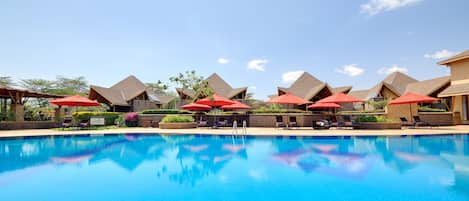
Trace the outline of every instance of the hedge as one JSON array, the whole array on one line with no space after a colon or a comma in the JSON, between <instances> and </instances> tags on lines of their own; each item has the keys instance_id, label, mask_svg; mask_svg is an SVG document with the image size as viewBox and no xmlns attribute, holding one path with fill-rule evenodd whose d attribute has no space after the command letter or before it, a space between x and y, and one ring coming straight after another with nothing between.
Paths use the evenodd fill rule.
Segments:
<instances>
[{"instance_id":1,"label":"hedge","mask_svg":"<svg viewBox=\"0 0 469 201\"><path fill-rule=\"evenodd\" d=\"M190 112L185 110L169 109L157 109L155 110L145 110L140 114L193 114Z\"/></svg>"},{"instance_id":2,"label":"hedge","mask_svg":"<svg viewBox=\"0 0 469 201\"><path fill-rule=\"evenodd\" d=\"M446 110L444 109L435 108L425 107L421 107L417 110L420 112L446 112Z\"/></svg>"},{"instance_id":3,"label":"hedge","mask_svg":"<svg viewBox=\"0 0 469 201\"><path fill-rule=\"evenodd\" d=\"M281 113L307 113L307 112L303 110L293 109L255 109L257 110L252 110L251 113L256 114L264 114Z\"/></svg>"},{"instance_id":4,"label":"hedge","mask_svg":"<svg viewBox=\"0 0 469 201\"><path fill-rule=\"evenodd\" d=\"M355 122L392 122L392 120L386 118L381 116L372 116L366 115L368 116L362 116L355 118Z\"/></svg>"},{"instance_id":5,"label":"hedge","mask_svg":"<svg viewBox=\"0 0 469 201\"><path fill-rule=\"evenodd\" d=\"M119 117L120 113L116 112L74 112L72 115L75 121L79 122L90 119L90 117L104 117L106 125L113 125L115 124L115 120Z\"/></svg>"},{"instance_id":6,"label":"hedge","mask_svg":"<svg viewBox=\"0 0 469 201\"><path fill-rule=\"evenodd\" d=\"M161 121L161 123L180 123L195 122L194 118L190 116L172 115L166 115Z\"/></svg>"}]
</instances>

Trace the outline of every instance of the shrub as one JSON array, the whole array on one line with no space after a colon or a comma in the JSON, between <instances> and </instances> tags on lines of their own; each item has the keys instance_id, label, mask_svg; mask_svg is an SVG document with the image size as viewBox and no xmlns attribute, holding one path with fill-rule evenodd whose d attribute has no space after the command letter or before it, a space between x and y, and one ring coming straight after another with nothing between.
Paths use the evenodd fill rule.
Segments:
<instances>
[{"instance_id":1,"label":"shrub","mask_svg":"<svg viewBox=\"0 0 469 201\"><path fill-rule=\"evenodd\" d=\"M94 117L96 116L100 117L104 117L106 125L113 125L115 124L115 120L119 117L120 113L116 112L92 112L84 111L82 112L74 112L72 115L75 121L79 122L90 119L90 117Z\"/></svg>"},{"instance_id":2,"label":"shrub","mask_svg":"<svg viewBox=\"0 0 469 201\"><path fill-rule=\"evenodd\" d=\"M172 115L167 115L160 121L163 123L182 123L195 122L194 118L191 116Z\"/></svg>"},{"instance_id":3,"label":"shrub","mask_svg":"<svg viewBox=\"0 0 469 201\"><path fill-rule=\"evenodd\" d=\"M169 109L158 109L154 110L146 110L140 113L145 114L193 114L190 112L185 110Z\"/></svg>"},{"instance_id":4,"label":"shrub","mask_svg":"<svg viewBox=\"0 0 469 201\"><path fill-rule=\"evenodd\" d=\"M270 107L261 107L257 109L250 111L255 114L266 113L305 113L305 111L297 109L285 109L278 107L280 106L274 105Z\"/></svg>"},{"instance_id":5,"label":"shrub","mask_svg":"<svg viewBox=\"0 0 469 201\"><path fill-rule=\"evenodd\" d=\"M138 114L135 112L129 112L131 113L127 113L127 115L125 117L125 124L129 127L136 127L138 124Z\"/></svg>"},{"instance_id":6,"label":"shrub","mask_svg":"<svg viewBox=\"0 0 469 201\"><path fill-rule=\"evenodd\" d=\"M376 116L364 115L366 116L362 116L355 118L355 122L391 122L393 121L382 116Z\"/></svg>"},{"instance_id":7,"label":"shrub","mask_svg":"<svg viewBox=\"0 0 469 201\"><path fill-rule=\"evenodd\" d=\"M425 107L421 107L417 110L420 112L446 112L446 110L444 109L435 108Z\"/></svg>"}]
</instances>

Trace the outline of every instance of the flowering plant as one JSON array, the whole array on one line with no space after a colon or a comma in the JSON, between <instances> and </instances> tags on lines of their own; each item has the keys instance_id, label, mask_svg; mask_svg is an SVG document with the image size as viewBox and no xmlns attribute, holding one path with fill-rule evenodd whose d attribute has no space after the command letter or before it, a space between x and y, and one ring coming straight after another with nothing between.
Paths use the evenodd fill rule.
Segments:
<instances>
[{"instance_id":1,"label":"flowering plant","mask_svg":"<svg viewBox=\"0 0 469 201\"><path fill-rule=\"evenodd\" d=\"M136 112L130 112L132 113L128 113L125 118L125 121L129 121L133 122L137 121L138 116Z\"/></svg>"}]
</instances>

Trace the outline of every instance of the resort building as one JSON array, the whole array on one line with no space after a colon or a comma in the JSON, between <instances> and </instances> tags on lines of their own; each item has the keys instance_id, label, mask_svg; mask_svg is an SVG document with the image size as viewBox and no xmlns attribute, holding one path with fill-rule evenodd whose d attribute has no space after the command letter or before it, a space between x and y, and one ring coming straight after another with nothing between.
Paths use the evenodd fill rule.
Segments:
<instances>
[{"instance_id":1,"label":"resort building","mask_svg":"<svg viewBox=\"0 0 469 201\"><path fill-rule=\"evenodd\" d=\"M287 88L283 87L277 87L277 95L273 95L269 97L279 96L284 94L289 93L304 99L314 102L320 100L324 98L340 92L347 93L351 90L352 86L345 86L341 87L333 88L326 83L321 81L309 73L305 71L300 77Z\"/></svg>"},{"instance_id":2,"label":"resort building","mask_svg":"<svg viewBox=\"0 0 469 201\"><path fill-rule=\"evenodd\" d=\"M139 80L134 76L130 76L114 85L109 88L91 85L89 95L89 99L99 101L97 102L103 103L109 106L111 111L121 112L140 111L148 109L156 109L161 107L161 105L173 100L165 96L162 96L155 94L149 90L146 85Z\"/></svg>"},{"instance_id":3,"label":"resort building","mask_svg":"<svg viewBox=\"0 0 469 201\"><path fill-rule=\"evenodd\" d=\"M352 91L348 94L350 95L363 100L379 102L379 101L390 100L394 99L404 94L406 90L408 85L419 81L403 73L399 72L395 72L387 76L384 80L383 80L370 89L366 90L362 90ZM364 103L356 103L354 105L355 109L362 110L366 110L381 109L379 108L373 108L370 104Z\"/></svg>"},{"instance_id":4,"label":"resort building","mask_svg":"<svg viewBox=\"0 0 469 201\"><path fill-rule=\"evenodd\" d=\"M228 99L235 100L243 102L245 100L247 92L247 87L234 88L230 85L217 74L215 73L211 75L205 80L207 81L208 85L213 92L218 95ZM195 93L192 89L188 89L176 88L176 90L179 96L180 100L180 104L183 105L192 102L192 101L195 97L194 98ZM197 97L200 98L206 98L204 97Z\"/></svg>"},{"instance_id":5,"label":"resort building","mask_svg":"<svg viewBox=\"0 0 469 201\"><path fill-rule=\"evenodd\" d=\"M451 82L450 86L437 95L440 97L450 97L452 104L451 110L453 113L453 118L456 124L469 124L469 50L468 50L461 53L443 61L439 62L440 65L445 65L449 67L451 72L450 78Z\"/></svg>"}]
</instances>

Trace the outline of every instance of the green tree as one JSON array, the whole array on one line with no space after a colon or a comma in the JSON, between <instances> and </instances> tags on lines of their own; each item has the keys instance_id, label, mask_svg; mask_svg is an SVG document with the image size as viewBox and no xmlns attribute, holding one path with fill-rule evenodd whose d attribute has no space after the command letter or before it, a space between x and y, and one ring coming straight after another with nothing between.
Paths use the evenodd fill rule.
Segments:
<instances>
[{"instance_id":1,"label":"green tree","mask_svg":"<svg viewBox=\"0 0 469 201\"><path fill-rule=\"evenodd\" d=\"M169 87L166 83L164 83L160 80L159 80L155 83L146 83L146 85L150 91L151 91L155 94L167 94L167 91Z\"/></svg>"},{"instance_id":2,"label":"green tree","mask_svg":"<svg viewBox=\"0 0 469 201\"><path fill-rule=\"evenodd\" d=\"M49 80L41 79L23 79L20 84L23 88L33 91L45 93L50 93L50 92L54 87L54 82Z\"/></svg>"},{"instance_id":3,"label":"green tree","mask_svg":"<svg viewBox=\"0 0 469 201\"><path fill-rule=\"evenodd\" d=\"M14 81L10 78L12 77L4 76L0 76L0 86L3 87L10 87L15 85Z\"/></svg>"},{"instance_id":4,"label":"green tree","mask_svg":"<svg viewBox=\"0 0 469 201\"><path fill-rule=\"evenodd\" d=\"M85 94L88 92L89 86L86 80L83 76L69 78L62 76L57 76L54 87L56 94L68 95L79 94Z\"/></svg>"},{"instance_id":5,"label":"green tree","mask_svg":"<svg viewBox=\"0 0 469 201\"><path fill-rule=\"evenodd\" d=\"M177 86L181 86L182 90L189 89L190 89L194 91L193 101L194 99L194 101L200 98L207 97L213 95L213 91L209 86L208 82L201 76L198 76L195 70L191 70L193 71L187 71L184 73L180 73L176 76L171 77L169 78L171 82L175 84Z\"/></svg>"}]
</instances>

